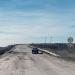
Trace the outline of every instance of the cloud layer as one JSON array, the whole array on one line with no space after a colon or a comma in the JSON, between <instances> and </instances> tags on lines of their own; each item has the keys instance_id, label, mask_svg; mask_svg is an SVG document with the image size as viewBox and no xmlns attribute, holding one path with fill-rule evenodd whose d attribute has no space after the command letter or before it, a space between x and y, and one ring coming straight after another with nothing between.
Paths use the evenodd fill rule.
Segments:
<instances>
[{"instance_id":1,"label":"cloud layer","mask_svg":"<svg viewBox=\"0 0 75 75\"><path fill-rule=\"evenodd\" d=\"M75 7L75 1L73 0L62 0L64 1L56 0L1 0L0 3L0 44L1 46L5 45L4 46L9 44L20 43L26 43L39 42L43 42L45 41L45 37L47 37L47 42L50 42L50 37L53 37L53 42L68 42L66 41L67 37L72 36L75 38L75 33L74 35L75 29L75 9L74 11Z\"/></svg>"}]
</instances>

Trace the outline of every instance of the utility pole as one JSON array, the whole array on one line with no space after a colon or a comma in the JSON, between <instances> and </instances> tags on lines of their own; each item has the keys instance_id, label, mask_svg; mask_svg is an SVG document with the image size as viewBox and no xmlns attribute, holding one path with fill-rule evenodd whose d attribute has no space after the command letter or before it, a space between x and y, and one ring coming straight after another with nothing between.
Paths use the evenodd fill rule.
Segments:
<instances>
[{"instance_id":1,"label":"utility pole","mask_svg":"<svg viewBox=\"0 0 75 75\"><path fill-rule=\"evenodd\" d=\"M45 39L45 43L46 45L47 38L46 36Z\"/></svg>"},{"instance_id":2,"label":"utility pole","mask_svg":"<svg viewBox=\"0 0 75 75\"><path fill-rule=\"evenodd\" d=\"M53 41L53 37L51 35L50 39L50 43L54 42Z\"/></svg>"},{"instance_id":3,"label":"utility pole","mask_svg":"<svg viewBox=\"0 0 75 75\"><path fill-rule=\"evenodd\" d=\"M47 39L47 37L45 37L45 41L44 48L46 47Z\"/></svg>"}]
</instances>

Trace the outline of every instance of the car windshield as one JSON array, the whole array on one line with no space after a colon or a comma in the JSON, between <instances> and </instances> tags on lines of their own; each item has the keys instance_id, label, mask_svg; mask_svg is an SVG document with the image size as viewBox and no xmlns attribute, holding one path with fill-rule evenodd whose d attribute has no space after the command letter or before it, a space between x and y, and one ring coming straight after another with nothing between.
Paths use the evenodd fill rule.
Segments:
<instances>
[{"instance_id":1,"label":"car windshield","mask_svg":"<svg viewBox=\"0 0 75 75\"><path fill-rule=\"evenodd\" d=\"M33 48L33 50L39 50L37 48Z\"/></svg>"}]
</instances>

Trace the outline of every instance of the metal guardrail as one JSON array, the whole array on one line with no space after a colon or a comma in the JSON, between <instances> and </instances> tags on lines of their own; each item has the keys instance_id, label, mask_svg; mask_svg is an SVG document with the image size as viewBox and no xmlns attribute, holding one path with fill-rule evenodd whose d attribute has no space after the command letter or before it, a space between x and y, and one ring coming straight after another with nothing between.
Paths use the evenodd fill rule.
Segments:
<instances>
[{"instance_id":1,"label":"metal guardrail","mask_svg":"<svg viewBox=\"0 0 75 75\"><path fill-rule=\"evenodd\" d=\"M60 56L56 54L47 50L42 49L38 48L40 50L46 53L54 56L58 57Z\"/></svg>"}]
</instances>

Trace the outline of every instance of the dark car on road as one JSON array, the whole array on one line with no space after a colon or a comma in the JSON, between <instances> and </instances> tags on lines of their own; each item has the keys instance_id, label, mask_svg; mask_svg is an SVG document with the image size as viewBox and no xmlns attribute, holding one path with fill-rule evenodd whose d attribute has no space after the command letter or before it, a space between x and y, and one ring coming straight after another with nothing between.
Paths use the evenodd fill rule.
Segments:
<instances>
[{"instance_id":1,"label":"dark car on road","mask_svg":"<svg viewBox=\"0 0 75 75\"><path fill-rule=\"evenodd\" d=\"M32 54L43 54L43 51L42 51L37 48L33 48L32 50Z\"/></svg>"},{"instance_id":2,"label":"dark car on road","mask_svg":"<svg viewBox=\"0 0 75 75\"><path fill-rule=\"evenodd\" d=\"M32 50L32 54L38 54L38 48L33 48Z\"/></svg>"}]
</instances>

